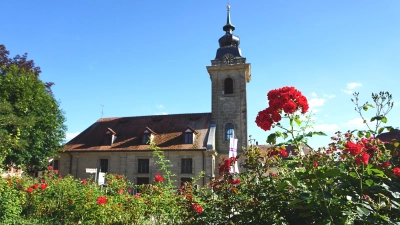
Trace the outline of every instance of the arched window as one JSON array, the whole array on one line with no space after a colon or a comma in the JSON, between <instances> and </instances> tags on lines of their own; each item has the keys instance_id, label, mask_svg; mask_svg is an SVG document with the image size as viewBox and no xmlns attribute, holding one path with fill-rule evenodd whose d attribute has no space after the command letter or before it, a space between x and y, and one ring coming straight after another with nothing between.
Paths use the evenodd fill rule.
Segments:
<instances>
[{"instance_id":1,"label":"arched window","mask_svg":"<svg viewBox=\"0 0 400 225\"><path fill-rule=\"evenodd\" d=\"M229 123L225 125L225 140L229 140L230 138L234 138L234 125L231 123Z\"/></svg>"},{"instance_id":2,"label":"arched window","mask_svg":"<svg viewBox=\"0 0 400 225\"><path fill-rule=\"evenodd\" d=\"M226 78L224 82L224 94L233 94L233 79L231 78Z\"/></svg>"}]
</instances>

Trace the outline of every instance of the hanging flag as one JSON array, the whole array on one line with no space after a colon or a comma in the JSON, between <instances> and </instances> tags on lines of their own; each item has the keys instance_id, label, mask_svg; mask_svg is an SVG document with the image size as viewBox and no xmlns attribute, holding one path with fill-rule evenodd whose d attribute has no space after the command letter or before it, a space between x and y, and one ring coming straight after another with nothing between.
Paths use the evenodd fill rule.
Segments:
<instances>
[{"instance_id":1,"label":"hanging flag","mask_svg":"<svg viewBox=\"0 0 400 225\"><path fill-rule=\"evenodd\" d=\"M237 154L237 143L238 139L232 138L230 138L230 145L229 154L229 158L234 157L236 158ZM230 169L230 173L237 173L239 172L238 167L238 163L236 162L235 161L234 165L232 165Z\"/></svg>"}]
</instances>

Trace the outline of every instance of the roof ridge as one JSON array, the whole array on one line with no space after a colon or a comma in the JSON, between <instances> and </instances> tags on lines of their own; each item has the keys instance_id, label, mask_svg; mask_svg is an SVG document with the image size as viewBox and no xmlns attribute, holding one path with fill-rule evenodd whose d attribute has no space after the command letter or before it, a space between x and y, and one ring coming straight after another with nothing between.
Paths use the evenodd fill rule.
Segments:
<instances>
[{"instance_id":1,"label":"roof ridge","mask_svg":"<svg viewBox=\"0 0 400 225\"><path fill-rule=\"evenodd\" d=\"M173 116L188 115L192 115L207 114L211 114L211 112L204 112L200 113L186 113L174 114L158 115L151 115L135 116L131 116L115 117L104 117L97 120L97 122L104 120L118 119L125 118L134 118L145 117L149 117L160 116L158 117L165 116Z\"/></svg>"}]
</instances>

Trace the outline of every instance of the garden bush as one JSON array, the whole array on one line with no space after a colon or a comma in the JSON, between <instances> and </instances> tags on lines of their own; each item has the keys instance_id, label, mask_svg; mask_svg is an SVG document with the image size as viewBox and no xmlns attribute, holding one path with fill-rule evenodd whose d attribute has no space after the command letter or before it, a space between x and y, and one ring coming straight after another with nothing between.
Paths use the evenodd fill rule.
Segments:
<instances>
[{"instance_id":1,"label":"garden bush","mask_svg":"<svg viewBox=\"0 0 400 225\"><path fill-rule=\"evenodd\" d=\"M312 130L307 114L308 106L307 100L299 91L292 87L285 87L268 92L269 107L259 113L256 119L256 124L265 130L275 129L267 138L268 146L266 150L252 144L235 158L227 158L219 165L218 176L203 188L197 188L193 183L205 174L201 174L178 189L173 184L174 175L170 171L171 164L154 144L150 145L160 167L160 173L155 176L152 184L138 186L132 183L123 176L115 174L106 174L106 185L100 186L90 179L76 179L71 176L61 177L50 166L42 178L36 179L28 177L10 177L0 179L0 221L4 224L400 224L400 169L398 140L384 142L376 137L384 131L393 131L393 127L380 125L387 123L386 115L392 107L390 94L386 93L373 94L374 105L366 103L359 106L357 92L354 101L356 110L364 120L363 111L375 107L377 113L369 121L376 124L363 131L354 131L337 132L327 146L302 154L303 150L307 145L307 139L324 133ZM240 157L245 157L244 171L240 173L230 173L230 167L235 164ZM289 146L296 150L289 155L285 148ZM284 128L282 120L288 120L288 128Z\"/></svg>"}]
</instances>

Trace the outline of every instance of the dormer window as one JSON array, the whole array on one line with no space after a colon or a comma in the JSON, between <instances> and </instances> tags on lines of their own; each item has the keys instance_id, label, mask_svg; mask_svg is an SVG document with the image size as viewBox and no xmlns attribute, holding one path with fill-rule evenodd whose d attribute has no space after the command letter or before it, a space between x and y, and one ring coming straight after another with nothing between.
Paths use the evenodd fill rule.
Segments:
<instances>
[{"instance_id":1,"label":"dormer window","mask_svg":"<svg viewBox=\"0 0 400 225\"><path fill-rule=\"evenodd\" d=\"M108 146L107 145L111 146L117 137L116 134L117 133L110 128L107 128L107 129L104 134L103 145L104 145Z\"/></svg>"},{"instance_id":2,"label":"dormer window","mask_svg":"<svg viewBox=\"0 0 400 225\"><path fill-rule=\"evenodd\" d=\"M142 141L141 144L144 145L150 144L150 132L147 130L146 129L143 133L142 137Z\"/></svg>"},{"instance_id":3,"label":"dormer window","mask_svg":"<svg viewBox=\"0 0 400 225\"><path fill-rule=\"evenodd\" d=\"M224 94L233 94L233 79L228 77L228 79L227 77L224 81Z\"/></svg>"},{"instance_id":4,"label":"dormer window","mask_svg":"<svg viewBox=\"0 0 400 225\"><path fill-rule=\"evenodd\" d=\"M151 130L150 128L146 127L146 129L142 132L142 136L140 144L143 145L149 145L152 140L153 140L154 136L156 133Z\"/></svg>"},{"instance_id":5,"label":"dormer window","mask_svg":"<svg viewBox=\"0 0 400 225\"><path fill-rule=\"evenodd\" d=\"M183 143L188 144L193 144L193 133L191 132L185 132L184 136L185 142Z\"/></svg>"},{"instance_id":6,"label":"dormer window","mask_svg":"<svg viewBox=\"0 0 400 225\"><path fill-rule=\"evenodd\" d=\"M194 129L188 126L183 133L184 141L183 139L185 145L186 144L193 144L194 142L195 136L197 133Z\"/></svg>"}]
</instances>

